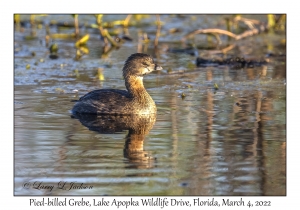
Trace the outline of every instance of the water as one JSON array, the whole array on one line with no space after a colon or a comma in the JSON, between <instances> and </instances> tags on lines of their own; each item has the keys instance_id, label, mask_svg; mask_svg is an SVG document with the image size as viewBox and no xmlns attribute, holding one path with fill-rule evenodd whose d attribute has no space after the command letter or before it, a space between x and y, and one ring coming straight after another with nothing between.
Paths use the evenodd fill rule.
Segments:
<instances>
[{"instance_id":1,"label":"water","mask_svg":"<svg viewBox=\"0 0 300 210\"><path fill-rule=\"evenodd\" d=\"M187 54L177 54L162 50L154 58L166 69L159 74L147 75L144 79L144 85L157 104L158 114L147 118L129 118L105 117L94 119L76 119L71 117L70 111L74 103L71 101L91 90L99 88L111 88L124 89L124 82L120 70L129 54L136 52L138 48L138 42L127 42L118 50L114 50L105 58L100 59L99 40L93 39L88 42L90 53L77 62L73 60L75 51L71 40L56 40L60 48L59 60L51 60L42 40L27 41L21 38L31 32L29 27L22 33L15 31L15 51L14 122L14 195L286 195L286 73L285 58L271 58L270 64L266 66L237 70L227 67L189 68L190 63L194 63L196 58ZM260 35L254 40L274 44L274 52L285 50L275 45L282 36L273 36L266 41L266 35ZM246 49L261 54L268 53L266 49L253 47ZM170 47L178 46L166 42L168 37L164 37L160 46L168 45ZM245 43L241 42L238 52L243 53ZM149 45L146 53L153 54L153 47ZM98 80L99 68L105 80ZM199 24L206 20L202 16L198 18ZM173 20L175 24L167 27L177 26L178 20ZM30 69L24 68L28 63L32 65ZM35 57L30 56L31 51L36 53ZM181 27L188 32L188 27ZM131 34L137 32L133 28ZM166 16L166 20L172 19Z\"/></svg>"}]
</instances>

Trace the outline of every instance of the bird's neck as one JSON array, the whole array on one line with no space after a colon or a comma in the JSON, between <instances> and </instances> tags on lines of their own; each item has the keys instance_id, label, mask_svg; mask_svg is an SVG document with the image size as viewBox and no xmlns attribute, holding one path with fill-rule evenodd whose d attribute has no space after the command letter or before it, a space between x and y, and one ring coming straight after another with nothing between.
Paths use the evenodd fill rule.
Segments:
<instances>
[{"instance_id":1,"label":"bird's neck","mask_svg":"<svg viewBox=\"0 0 300 210\"><path fill-rule=\"evenodd\" d=\"M125 78L125 85L130 95L135 98L140 98L149 97L149 95L144 87L143 82L143 77L139 76L129 76Z\"/></svg>"}]
</instances>

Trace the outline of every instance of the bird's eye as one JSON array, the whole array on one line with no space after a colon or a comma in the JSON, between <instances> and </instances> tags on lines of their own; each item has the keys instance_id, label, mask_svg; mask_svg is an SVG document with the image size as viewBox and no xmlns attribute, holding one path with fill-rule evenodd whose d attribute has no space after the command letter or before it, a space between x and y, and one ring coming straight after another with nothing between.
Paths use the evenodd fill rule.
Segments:
<instances>
[{"instance_id":1,"label":"bird's eye","mask_svg":"<svg viewBox=\"0 0 300 210\"><path fill-rule=\"evenodd\" d=\"M145 62L143 62L141 63L145 66L147 66L149 65Z\"/></svg>"}]
</instances>

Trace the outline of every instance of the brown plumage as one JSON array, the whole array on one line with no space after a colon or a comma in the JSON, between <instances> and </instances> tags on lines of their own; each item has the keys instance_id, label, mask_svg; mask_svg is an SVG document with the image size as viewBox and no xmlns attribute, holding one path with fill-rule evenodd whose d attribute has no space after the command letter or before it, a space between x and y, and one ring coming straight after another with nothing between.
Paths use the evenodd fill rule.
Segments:
<instances>
[{"instance_id":1,"label":"brown plumage","mask_svg":"<svg viewBox=\"0 0 300 210\"><path fill-rule=\"evenodd\" d=\"M88 93L79 99L74 106L72 110L72 114L96 114L100 115L105 114L121 115L142 114L151 114L156 113L156 107L155 103L144 87L143 82L143 76L153 71L162 69L163 68L154 63L153 59L149 55L140 53L133 54L127 59L123 68L123 76L125 80L125 85L128 90L106 89L95 90Z\"/></svg>"}]
</instances>

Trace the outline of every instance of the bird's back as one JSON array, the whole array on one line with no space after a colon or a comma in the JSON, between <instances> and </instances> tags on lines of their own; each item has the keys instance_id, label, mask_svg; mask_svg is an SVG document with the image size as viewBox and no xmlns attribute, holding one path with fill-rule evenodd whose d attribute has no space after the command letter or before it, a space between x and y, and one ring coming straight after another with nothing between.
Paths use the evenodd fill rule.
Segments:
<instances>
[{"instance_id":1,"label":"bird's back","mask_svg":"<svg viewBox=\"0 0 300 210\"><path fill-rule=\"evenodd\" d=\"M72 110L73 113L98 114L129 114L132 112L130 106L132 100L129 95L128 91L124 90L110 89L101 89L99 90L95 90L88 93L80 98L78 102L77 101Z\"/></svg>"}]
</instances>

